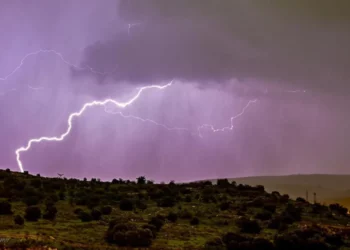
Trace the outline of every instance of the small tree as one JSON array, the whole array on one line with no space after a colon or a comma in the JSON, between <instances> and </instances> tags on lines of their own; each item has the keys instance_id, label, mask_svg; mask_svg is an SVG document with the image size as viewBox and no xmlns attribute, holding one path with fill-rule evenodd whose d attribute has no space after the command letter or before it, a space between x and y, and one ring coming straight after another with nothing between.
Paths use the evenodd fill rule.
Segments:
<instances>
[{"instance_id":1,"label":"small tree","mask_svg":"<svg viewBox=\"0 0 350 250\"><path fill-rule=\"evenodd\" d=\"M146 184L146 180L145 176L141 176L137 178L137 184Z\"/></svg>"},{"instance_id":2,"label":"small tree","mask_svg":"<svg viewBox=\"0 0 350 250\"><path fill-rule=\"evenodd\" d=\"M229 183L228 179L218 179L217 182L217 186L224 187L226 187L230 185L230 181Z\"/></svg>"}]
</instances>

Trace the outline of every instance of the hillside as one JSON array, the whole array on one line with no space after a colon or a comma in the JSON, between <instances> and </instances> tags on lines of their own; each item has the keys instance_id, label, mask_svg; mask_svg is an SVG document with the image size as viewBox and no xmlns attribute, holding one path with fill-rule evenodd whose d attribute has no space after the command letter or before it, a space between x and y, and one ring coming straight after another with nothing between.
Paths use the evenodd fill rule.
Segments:
<instances>
[{"instance_id":1,"label":"hillside","mask_svg":"<svg viewBox=\"0 0 350 250\"><path fill-rule=\"evenodd\" d=\"M280 250L305 249L350 249L350 243L347 239L350 233L347 227L350 221L346 208L335 204L328 207L320 204L311 204L302 199L294 200L277 192L269 193L261 186L236 185L225 179L219 180L215 186L210 181L184 184L155 184L141 177L134 181L115 179L111 182L102 182L96 179L88 180L49 178L0 170L0 248L13 249L41 249L50 247L56 249L115 249L120 246L137 247L145 247L151 249L250 249Z\"/></svg>"},{"instance_id":2,"label":"hillside","mask_svg":"<svg viewBox=\"0 0 350 250\"><path fill-rule=\"evenodd\" d=\"M304 199L308 190L309 201L313 201L313 193L315 192L317 196L316 197L318 202L327 202L334 200L341 200L344 198L350 197L350 175L329 175L315 174L313 175L298 175L276 176L258 176L238 178L231 178L228 180L237 182L237 184L258 185L263 185L268 192L276 191L287 194L292 198L303 197Z\"/></svg>"}]
</instances>

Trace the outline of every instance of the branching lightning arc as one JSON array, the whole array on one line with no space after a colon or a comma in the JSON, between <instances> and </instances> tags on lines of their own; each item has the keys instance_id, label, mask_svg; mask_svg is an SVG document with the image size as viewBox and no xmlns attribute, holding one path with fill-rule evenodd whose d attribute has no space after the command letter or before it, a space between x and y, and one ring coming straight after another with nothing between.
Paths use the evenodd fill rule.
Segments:
<instances>
[{"instance_id":1,"label":"branching lightning arc","mask_svg":"<svg viewBox=\"0 0 350 250\"><path fill-rule=\"evenodd\" d=\"M151 123L157 126L163 127L165 129L169 131L184 131L189 132L191 131L187 128L179 127L171 127L161 123L159 123L153 120L132 115L126 115L120 111L116 112L115 112L108 110L105 107L105 112L112 114L117 114L124 118L131 119L133 119L138 120L142 122L146 122Z\"/></svg>"},{"instance_id":2,"label":"branching lightning arc","mask_svg":"<svg viewBox=\"0 0 350 250\"><path fill-rule=\"evenodd\" d=\"M21 152L28 151L33 143L38 143L44 141L62 141L70 132L72 128L72 122L74 118L82 115L87 108L95 106L103 106L110 103L115 105L120 108L124 108L130 105L139 98L141 94L144 90L151 89L164 89L170 86L173 81L165 85L151 85L140 88L136 94L136 95L126 102L118 102L112 99L108 99L101 101L94 101L86 103L83 106L78 112L72 113L69 116L68 121L68 125L67 129L64 133L57 137L41 137L36 139L32 139L28 141L27 145L25 147L21 147L15 151L17 163L22 173L24 171L22 161L21 163L20 156Z\"/></svg>"},{"instance_id":3,"label":"branching lightning arc","mask_svg":"<svg viewBox=\"0 0 350 250\"><path fill-rule=\"evenodd\" d=\"M22 173L24 170L20 157L21 153L29 150L33 144L45 141L63 141L67 135L68 136L72 128L73 119L82 115L87 108L95 106L104 106L107 113L117 114L124 118L133 119L154 124L154 125L162 127L167 130L172 131L185 131L197 136L202 137L201 130L206 129L206 128L213 132L222 132L233 129L233 120L243 115L245 111L250 105L252 103L254 103L258 100L253 100L249 101L239 114L230 118L230 126L224 127L219 129L210 124L204 124L197 127L197 133L193 133L190 129L179 127L171 127L153 120L147 119L132 115L124 115L121 111L115 112L111 111L106 108L106 104L112 104L119 108L124 108L130 105L136 101L144 90L151 89L164 89L172 85L173 81L165 85L151 85L139 88L135 96L126 102L119 102L110 98L100 101L95 100L91 102L85 103L79 111L70 114L67 121L68 125L67 130L62 134L58 136L48 137L47 136L31 139L27 142L26 146L18 148L15 152L18 166ZM0 78L0 81L5 81L19 70L22 66L27 58L42 53L52 53L59 57L64 63L74 68L81 70L90 70L93 74L105 75L112 72L103 72L97 71L90 67L89 66L81 67L68 62L61 53L54 50L40 50L29 53L23 57L19 65L9 74L4 77ZM28 85L28 88L35 90L41 89L42 88L33 87ZM15 91L17 89L11 89L11 91Z\"/></svg>"},{"instance_id":4,"label":"branching lightning arc","mask_svg":"<svg viewBox=\"0 0 350 250\"><path fill-rule=\"evenodd\" d=\"M55 50L40 49L40 50L35 51L27 54L23 57L19 65L10 73L4 77L0 78L0 81L4 81L8 80L8 78L15 74L22 66L27 59L32 56L35 56L42 53L50 53L54 54L60 58L63 62L69 66L79 70L88 70L95 74L104 75L111 73L116 70L116 68L111 72L101 72L94 69L89 66L84 66L84 67L73 64L69 62L63 57L62 53L59 52Z\"/></svg>"},{"instance_id":5,"label":"branching lightning arc","mask_svg":"<svg viewBox=\"0 0 350 250\"><path fill-rule=\"evenodd\" d=\"M211 130L211 131L215 133L216 132L223 132L227 130L233 130L234 124L233 126L233 121L237 118L241 116L245 113L245 110L249 107L251 103L253 103L257 102L257 99L253 100L250 100L247 104L242 110L240 113L230 118L230 126L222 127L224 128L219 128L219 129L214 127L213 125L209 124L204 124L198 127L198 135L202 138L201 129L207 128Z\"/></svg>"}]
</instances>

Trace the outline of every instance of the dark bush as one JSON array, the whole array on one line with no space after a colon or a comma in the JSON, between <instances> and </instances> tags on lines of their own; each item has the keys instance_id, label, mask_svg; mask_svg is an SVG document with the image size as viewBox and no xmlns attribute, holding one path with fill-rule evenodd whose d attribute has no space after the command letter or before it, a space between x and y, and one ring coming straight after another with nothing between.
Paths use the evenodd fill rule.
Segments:
<instances>
[{"instance_id":1,"label":"dark bush","mask_svg":"<svg viewBox=\"0 0 350 250\"><path fill-rule=\"evenodd\" d=\"M319 214L323 214L328 212L329 210L327 206L322 205L318 203L314 203L316 204L312 204L312 213Z\"/></svg>"},{"instance_id":2,"label":"dark bush","mask_svg":"<svg viewBox=\"0 0 350 250\"><path fill-rule=\"evenodd\" d=\"M155 226L151 224L146 224L142 226L143 229L147 229L151 230L153 237L154 238L156 238L157 230L156 226Z\"/></svg>"},{"instance_id":3,"label":"dark bush","mask_svg":"<svg viewBox=\"0 0 350 250\"><path fill-rule=\"evenodd\" d=\"M256 197L254 200L246 204L249 206L252 207L260 208L264 206L265 202L263 197Z\"/></svg>"},{"instance_id":4,"label":"dark bush","mask_svg":"<svg viewBox=\"0 0 350 250\"><path fill-rule=\"evenodd\" d=\"M65 194L62 190L60 193L59 191L59 199L61 200L65 200L66 195Z\"/></svg>"},{"instance_id":5,"label":"dark bush","mask_svg":"<svg viewBox=\"0 0 350 250\"><path fill-rule=\"evenodd\" d=\"M160 200L158 202L158 206L161 207L173 207L176 203L176 202L175 198L170 196L165 196L167 197L164 197Z\"/></svg>"},{"instance_id":6,"label":"dark bush","mask_svg":"<svg viewBox=\"0 0 350 250\"><path fill-rule=\"evenodd\" d=\"M277 216L273 218L269 221L268 226L269 229L275 229L281 231L283 231L287 229L288 227L286 223L284 222L284 218L280 216Z\"/></svg>"},{"instance_id":7,"label":"dark bush","mask_svg":"<svg viewBox=\"0 0 350 250\"><path fill-rule=\"evenodd\" d=\"M255 238L252 242L252 248L250 249L265 250L273 250L275 249L274 244L267 239L261 238Z\"/></svg>"},{"instance_id":8,"label":"dark bush","mask_svg":"<svg viewBox=\"0 0 350 250\"><path fill-rule=\"evenodd\" d=\"M204 249L206 250L210 250L214 249L216 250L225 249L224 246L223 241L218 237L214 237L216 238L209 239L205 244L205 245Z\"/></svg>"},{"instance_id":9,"label":"dark bush","mask_svg":"<svg viewBox=\"0 0 350 250\"><path fill-rule=\"evenodd\" d=\"M226 187L230 185L230 181L229 183L228 179L218 179L217 182L217 186L222 187Z\"/></svg>"},{"instance_id":10,"label":"dark bush","mask_svg":"<svg viewBox=\"0 0 350 250\"><path fill-rule=\"evenodd\" d=\"M94 194L95 195L92 195L88 198L87 203L88 204L86 204L89 209L92 209L98 206L99 206L101 199L102 198L98 195Z\"/></svg>"},{"instance_id":11,"label":"dark bush","mask_svg":"<svg viewBox=\"0 0 350 250\"><path fill-rule=\"evenodd\" d=\"M199 223L199 219L197 217L193 217L190 222L191 225L198 225Z\"/></svg>"},{"instance_id":12,"label":"dark bush","mask_svg":"<svg viewBox=\"0 0 350 250\"><path fill-rule=\"evenodd\" d=\"M306 203L306 200L304 198L300 197L299 196L296 200L297 202Z\"/></svg>"},{"instance_id":13,"label":"dark bush","mask_svg":"<svg viewBox=\"0 0 350 250\"><path fill-rule=\"evenodd\" d=\"M44 219L49 220L54 220L56 217L57 212L58 212L56 207L50 204L48 206L47 204L46 210L43 216Z\"/></svg>"},{"instance_id":14,"label":"dark bush","mask_svg":"<svg viewBox=\"0 0 350 250\"><path fill-rule=\"evenodd\" d=\"M229 221L224 219L219 219L214 221L215 225L220 226L225 226L229 225Z\"/></svg>"},{"instance_id":15,"label":"dark bush","mask_svg":"<svg viewBox=\"0 0 350 250\"><path fill-rule=\"evenodd\" d=\"M272 217L272 213L271 213L268 211L263 211L261 212L260 212L255 215L255 219L257 219L263 221L270 220Z\"/></svg>"},{"instance_id":16,"label":"dark bush","mask_svg":"<svg viewBox=\"0 0 350 250\"><path fill-rule=\"evenodd\" d=\"M14 223L17 225L23 225L24 223L24 219L21 217L23 216L17 215L14 217Z\"/></svg>"},{"instance_id":17,"label":"dark bush","mask_svg":"<svg viewBox=\"0 0 350 250\"><path fill-rule=\"evenodd\" d=\"M225 201L227 202L222 202L220 205L220 209L223 211L228 210L230 207L230 202Z\"/></svg>"},{"instance_id":18,"label":"dark bush","mask_svg":"<svg viewBox=\"0 0 350 250\"><path fill-rule=\"evenodd\" d=\"M185 219L191 219L193 216L193 214L189 211L186 209L182 211L181 211L179 215L180 218Z\"/></svg>"},{"instance_id":19,"label":"dark bush","mask_svg":"<svg viewBox=\"0 0 350 250\"><path fill-rule=\"evenodd\" d=\"M129 223L118 223L118 221L117 220L113 220L109 222L109 226L105 236L106 241L110 243L115 243L119 245L120 246L124 246L127 244L125 236L125 232L133 230L137 229L136 228L136 226Z\"/></svg>"},{"instance_id":20,"label":"dark bush","mask_svg":"<svg viewBox=\"0 0 350 250\"><path fill-rule=\"evenodd\" d=\"M78 214L79 219L83 222L89 222L93 220L93 219L90 213L86 212L87 211L83 211Z\"/></svg>"},{"instance_id":21,"label":"dark bush","mask_svg":"<svg viewBox=\"0 0 350 250\"><path fill-rule=\"evenodd\" d=\"M110 206L105 206L101 207L101 213L104 215L110 215L112 211L112 207Z\"/></svg>"},{"instance_id":22,"label":"dark bush","mask_svg":"<svg viewBox=\"0 0 350 250\"><path fill-rule=\"evenodd\" d=\"M301 249L306 250L305 248L301 248L299 241L299 239L294 235L280 235L282 236L278 236L275 240L275 245L277 250L294 250Z\"/></svg>"},{"instance_id":23,"label":"dark bush","mask_svg":"<svg viewBox=\"0 0 350 250\"><path fill-rule=\"evenodd\" d=\"M177 221L178 217L178 215L177 214L173 212L169 212L168 217L167 215L167 219L171 222L173 222L173 223Z\"/></svg>"},{"instance_id":24,"label":"dark bush","mask_svg":"<svg viewBox=\"0 0 350 250\"><path fill-rule=\"evenodd\" d=\"M141 176L137 178L137 184L146 184L146 178L143 176Z\"/></svg>"},{"instance_id":25,"label":"dark bush","mask_svg":"<svg viewBox=\"0 0 350 250\"><path fill-rule=\"evenodd\" d=\"M74 210L74 214L79 215L82 211L83 213L83 209L79 208L77 208Z\"/></svg>"},{"instance_id":26,"label":"dark bush","mask_svg":"<svg viewBox=\"0 0 350 250\"><path fill-rule=\"evenodd\" d=\"M33 187L38 189L41 188L42 184L41 180L39 179L33 179L30 181L30 185Z\"/></svg>"},{"instance_id":27,"label":"dark bush","mask_svg":"<svg viewBox=\"0 0 350 250\"><path fill-rule=\"evenodd\" d=\"M31 206L38 205L40 201L40 198L36 196L28 196L30 197L25 197L23 200L23 201L27 206Z\"/></svg>"},{"instance_id":28,"label":"dark bush","mask_svg":"<svg viewBox=\"0 0 350 250\"><path fill-rule=\"evenodd\" d=\"M281 196L279 200L281 203L287 203L289 200L289 195L285 194Z\"/></svg>"},{"instance_id":29,"label":"dark bush","mask_svg":"<svg viewBox=\"0 0 350 250\"><path fill-rule=\"evenodd\" d=\"M8 215L12 214L11 207L12 209L11 203L10 203L7 201L0 201L0 215Z\"/></svg>"},{"instance_id":30,"label":"dark bush","mask_svg":"<svg viewBox=\"0 0 350 250\"><path fill-rule=\"evenodd\" d=\"M146 209L147 209L148 206L147 205L145 202L138 200L137 200L135 205L136 205L137 208L143 211Z\"/></svg>"},{"instance_id":31,"label":"dark bush","mask_svg":"<svg viewBox=\"0 0 350 250\"><path fill-rule=\"evenodd\" d=\"M256 234L260 233L261 229L260 225L259 224L256 220L250 220L245 218L241 218L243 219L238 220L237 224L240 228L242 233Z\"/></svg>"},{"instance_id":32,"label":"dark bush","mask_svg":"<svg viewBox=\"0 0 350 250\"><path fill-rule=\"evenodd\" d=\"M150 246L154 237L154 236L151 230L147 228L138 228L134 225L129 223L117 223L116 220L110 222L109 227L105 236L107 242L116 244L119 246L126 246L137 247L141 248Z\"/></svg>"},{"instance_id":33,"label":"dark bush","mask_svg":"<svg viewBox=\"0 0 350 250\"><path fill-rule=\"evenodd\" d=\"M286 209L285 210L282 214L283 216L292 218L293 222L292 223L295 221L300 221L301 219L301 212L302 212L301 208L298 208L296 207L292 204L288 204ZM287 222L286 222L286 223L290 224Z\"/></svg>"},{"instance_id":34,"label":"dark bush","mask_svg":"<svg viewBox=\"0 0 350 250\"><path fill-rule=\"evenodd\" d=\"M37 220L41 218L41 211L39 207L35 206L30 206L26 208L25 212L25 216L24 216L27 221L39 221Z\"/></svg>"},{"instance_id":35,"label":"dark bush","mask_svg":"<svg viewBox=\"0 0 350 250\"><path fill-rule=\"evenodd\" d=\"M48 195L46 199L54 203L58 202L59 201L59 197L56 193L52 193Z\"/></svg>"},{"instance_id":36,"label":"dark bush","mask_svg":"<svg viewBox=\"0 0 350 250\"><path fill-rule=\"evenodd\" d=\"M331 211L336 212L341 215L346 215L348 211L348 209L342 206L337 203L335 204L330 204L329 207Z\"/></svg>"},{"instance_id":37,"label":"dark bush","mask_svg":"<svg viewBox=\"0 0 350 250\"><path fill-rule=\"evenodd\" d=\"M226 245L229 245L231 241L232 242L236 242L238 243L243 242L248 240L247 238L239 234L231 232L227 232L229 233L224 234L222 240Z\"/></svg>"},{"instance_id":38,"label":"dark bush","mask_svg":"<svg viewBox=\"0 0 350 250\"><path fill-rule=\"evenodd\" d=\"M276 205L274 204L265 204L263 208L265 209L263 210L266 210L272 213L275 213L276 209Z\"/></svg>"},{"instance_id":39,"label":"dark bush","mask_svg":"<svg viewBox=\"0 0 350 250\"><path fill-rule=\"evenodd\" d=\"M100 220L102 215L102 213L97 209L93 209L91 212L91 216L93 220Z\"/></svg>"},{"instance_id":40,"label":"dark bush","mask_svg":"<svg viewBox=\"0 0 350 250\"><path fill-rule=\"evenodd\" d=\"M184 201L187 202L192 202L192 197L190 195L186 195Z\"/></svg>"},{"instance_id":41,"label":"dark bush","mask_svg":"<svg viewBox=\"0 0 350 250\"><path fill-rule=\"evenodd\" d=\"M134 207L134 205L132 201L128 199L123 199L120 201L119 208L120 206L120 210L125 211L132 211Z\"/></svg>"},{"instance_id":42,"label":"dark bush","mask_svg":"<svg viewBox=\"0 0 350 250\"><path fill-rule=\"evenodd\" d=\"M126 240L128 245L132 247L147 247L151 246L153 238L153 234L152 234L151 230L147 229L136 229L138 230L131 231L127 231L125 234Z\"/></svg>"},{"instance_id":43,"label":"dark bush","mask_svg":"<svg viewBox=\"0 0 350 250\"><path fill-rule=\"evenodd\" d=\"M337 247L340 247L344 245L344 242L341 236L342 235L336 234L329 234L325 235L325 242L327 242L327 243Z\"/></svg>"},{"instance_id":44,"label":"dark bush","mask_svg":"<svg viewBox=\"0 0 350 250\"><path fill-rule=\"evenodd\" d=\"M303 239L294 234L286 234L288 235L284 235L278 236L275 240L275 242L276 250L295 250L299 249L304 250L328 250L333 249L330 247L326 245L328 244L317 239L309 238L311 239Z\"/></svg>"},{"instance_id":45,"label":"dark bush","mask_svg":"<svg viewBox=\"0 0 350 250\"><path fill-rule=\"evenodd\" d=\"M156 227L157 231L161 231L160 230L164 224L164 220L163 220L159 217L152 217L150 221L149 220L149 224L154 225Z\"/></svg>"}]
</instances>

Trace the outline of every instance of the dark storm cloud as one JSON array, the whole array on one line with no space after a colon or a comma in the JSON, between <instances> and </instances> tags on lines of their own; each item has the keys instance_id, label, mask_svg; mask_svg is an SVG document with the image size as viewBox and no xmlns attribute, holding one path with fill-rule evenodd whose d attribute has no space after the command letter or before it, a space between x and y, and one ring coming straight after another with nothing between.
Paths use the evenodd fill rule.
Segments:
<instances>
[{"instance_id":1,"label":"dark storm cloud","mask_svg":"<svg viewBox=\"0 0 350 250\"><path fill-rule=\"evenodd\" d=\"M306 1L276 1L239 1L224 0L220 1L202 0L158 0L136 1L120 1L118 15L125 21L124 28L107 41L98 42L86 48L84 63L100 70L110 70L117 65L117 69L112 76L117 80L139 83L176 78L191 81L207 82L211 81L220 82L233 78L243 79L250 78L290 84L289 87L302 88L312 88L321 90L342 92L350 90L346 83L350 80L348 71L350 54L348 46L350 42L349 21L350 5L349 1ZM132 27L128 35L127 23L141 23Z\"/></svg>"}]
</instances>

